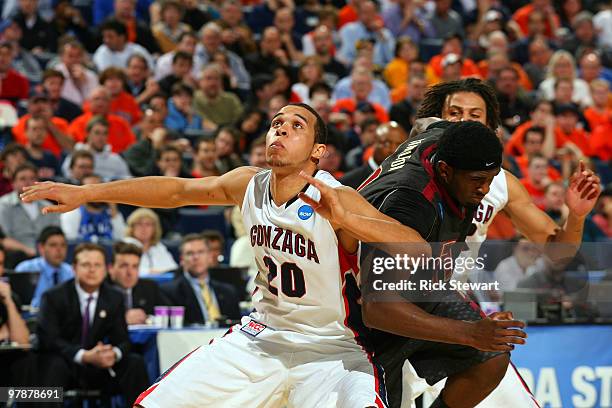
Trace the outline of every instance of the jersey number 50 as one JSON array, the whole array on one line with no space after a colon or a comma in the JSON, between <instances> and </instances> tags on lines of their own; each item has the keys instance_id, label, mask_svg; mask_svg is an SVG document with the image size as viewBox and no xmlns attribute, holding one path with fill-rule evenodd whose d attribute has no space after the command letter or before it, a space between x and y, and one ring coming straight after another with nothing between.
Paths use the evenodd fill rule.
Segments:
<instances>
[{"instance_id":1,"label":"jersey number 50","mask_svg":"<svg viewBox=\"0 0 612 408\"><path fill-rule=\"evenodd\" d=\"M305 280L303 272L295 263L289 262L285 262L280 265L280 286L282 293L289 297L295 297L300 298L306 294ZM273 285L272 282L278 275L279 266L271 258L266 256L262 259L268 270L268 274L267 278L268 282L268 288L271 293L278 296L278 288Z\"/></svg>"}]
</instances>

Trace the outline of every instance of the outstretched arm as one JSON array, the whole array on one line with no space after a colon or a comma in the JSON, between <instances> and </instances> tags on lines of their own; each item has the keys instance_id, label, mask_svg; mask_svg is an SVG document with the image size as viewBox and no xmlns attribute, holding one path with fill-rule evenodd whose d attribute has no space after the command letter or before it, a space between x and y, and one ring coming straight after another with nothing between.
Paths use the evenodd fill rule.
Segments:
<instances>
[{"instance_id":1,"label":"outstretched arm","mask_svg":"<svg viewBox=\"0 0 612 408\"><path fill-rule=\"evenodd\" d=\"M242 205L245 191L249 181L260 169L253 167L241 167L218 177L208 177L200 179L192 179L168 177L145 177L99 184L83 186L78 186L49 182L40 183L30 187L26 187L21 195L23 202L31 202L44 199L57 202L57 204L43 208L43 213L66 212L78 207L87 202L97 202L120 203L138 206L156 208L171 208L189 205Z\"/></svg>"}]
</instances>

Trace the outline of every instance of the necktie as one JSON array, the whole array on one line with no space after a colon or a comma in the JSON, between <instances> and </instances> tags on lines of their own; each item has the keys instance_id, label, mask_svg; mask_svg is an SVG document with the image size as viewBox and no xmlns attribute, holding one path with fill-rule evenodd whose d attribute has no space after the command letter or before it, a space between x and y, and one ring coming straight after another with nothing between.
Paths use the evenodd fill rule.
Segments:
<instances>
[{"instance_id":1,"label":"necktie","mask_svg":"<svg viewBox=\"0 0 612 408\"><path fill-rule=\"evenodd\" d=\"M90 323L90 307L91 303L93 300L93 296L88 296L86 305L82 319L82 324L81 343L84 348L85 346L87 341Z\"/></svg>"},{"instance_id":2,"label":"necktie","mask_svg":"<svg viewBox=\"0 0 612 408\"><path fill-rule=\"evenodd\" d=\"M125 306L126 310L132 309L133 304L132 306L133 301L132 300L132 295L130 290L126 289L125 290Z\"/></svg>"},{"instance_id":3,"label":"necktie","mask_svg":"<svg viewBox=\"0 0 612 408\"><path fill-rule=\"evenodd\" d=\"M54 269L52 275L53 285L56 286L59 282L59 271L58 269Z\"/></svg>"},{"instance_id":4,"label":"necktie","mask_svg":"<svg viewBox=\"0 0 612 408\"><path fill-rule=\"evenodd\" d=\"M219 319L221 315L218 307L214 301L209 287L205 281L200 284L202 297L204 301L207 311L208 317L211 322L215 322Z\"/></svg>"}]
</instances>

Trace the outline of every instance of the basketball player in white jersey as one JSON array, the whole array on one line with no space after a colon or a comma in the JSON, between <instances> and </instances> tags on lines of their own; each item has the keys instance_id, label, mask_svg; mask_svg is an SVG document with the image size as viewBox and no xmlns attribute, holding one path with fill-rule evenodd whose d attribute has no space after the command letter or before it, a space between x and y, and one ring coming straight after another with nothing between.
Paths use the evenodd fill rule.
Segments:
<instances>
[{"instance_id":1,"label":"basketball player in white jersey","mask_svg":"<svg viewBox=\"0 0 612 408\"><path fill-rule=\"evenodd\" d=\"M259 271L253 298L255 311L221 338L195 350L170 369L136 400L136 405L148 408L165 407L337 407L354 408L386 406L382 376L360 343L358 328L353 326L349 312L359 305L349 296L357 292L354 263L359 242L413 242L419 237L415 231L380 213L354 190L340 185L329 173L317 170L317 162L325 150L326 125L313 109L303 104L292 104L283 108L273 119L267 135L266 159L272 170L243 166L222 176L197 179L150 177L86 186L74 186L43 182L25 191L21 197L26 203L41 199L54 200L57 204L43 209L44 213L68 211L86 202L111 202L150 207L175 207L189 205L239 205L253 246Z\"/></svg>"},{"instance_id":2,"label":"basketball player in white jersey","mask_svg":"<svg viewBox=\"0 0 612 408\"><path fill-rule=\"evenodd\" d=\"M566 224L561 228L544 212L535 206L529 194L516 177L503 169L494 177L489 190L481 202L473 220L475 232L466 239L472 250L477 251L479 246L486 238L488 227L497 213L503 211L510 219L516 228L530 241L541 244L552 243L570 244L554 246L546 253L554 262L572 258L581 244L584 221L586 217L592 210L601 191L600 180L592 171L586 170L581 162L578 172L585 176L585 181L593 185L581 196L568 189L566 196L566 203L570 211ZM449 121L478 121L495 130L502 124L499 115L499 105L494 91L486 82L471 78L438 84L428 90L416 116L418 121L427 118L438 118ZM510 364L504 377L496 389L477 405L478 408L508 408L539 407L514 366ZM404 392L403 401L406 406L428 387L427 383L418 377L412 368L407 363L404 367ZM442 381L430 389L435 397L444 386ZM510 312L496 313L497 318L510 319L514 318Z\"/></svg>"}]
</instances>

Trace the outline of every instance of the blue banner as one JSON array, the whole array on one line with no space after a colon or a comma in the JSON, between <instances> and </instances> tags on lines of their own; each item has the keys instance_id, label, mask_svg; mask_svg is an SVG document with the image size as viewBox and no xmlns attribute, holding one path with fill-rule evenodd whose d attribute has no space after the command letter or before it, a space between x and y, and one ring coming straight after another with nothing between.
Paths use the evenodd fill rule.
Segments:
<instances>
[{"instance_id":1,"label":"blue banner","mask_svg":"<svg viewBox=\"0 0 612 408\"><path fill-rule=\"evenodd\" d=\"M570 326L534 326L527 329L528 337L526 346L518 346L512 354L512 360L519 370L525 381L532 391L542 408L579 408L612 407L612 326L572 325Z\"/></svg>"}]
</instances>

